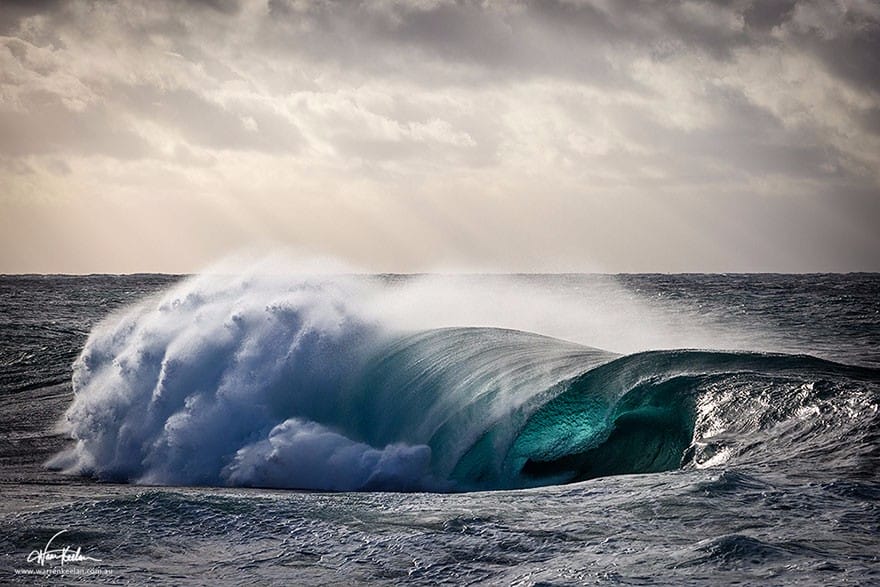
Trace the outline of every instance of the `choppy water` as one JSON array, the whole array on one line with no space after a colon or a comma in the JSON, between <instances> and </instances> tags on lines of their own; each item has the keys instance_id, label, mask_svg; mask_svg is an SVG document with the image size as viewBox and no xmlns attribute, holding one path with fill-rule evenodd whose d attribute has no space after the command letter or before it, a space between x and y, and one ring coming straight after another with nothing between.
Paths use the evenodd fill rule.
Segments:
<instances>
[{"instance_id":1,"label":"choppy water","mask_svg":"<svg viewBox=\"0 0 880 587\"><path fill-rule=\"evenodd\" d=\"M55 560L40 566L26 559L61 530L54 542L100 560L67 562L62 580L75 583L242 584L281 582L298 584L407 583L422 584L868 584L880 582L880 425L880 275L396 276L298 278L250 271L184 279L175 276L1 277L0 287L0 582L34 583L23 571L62 572Z\"/></svg>"}]
</instances>

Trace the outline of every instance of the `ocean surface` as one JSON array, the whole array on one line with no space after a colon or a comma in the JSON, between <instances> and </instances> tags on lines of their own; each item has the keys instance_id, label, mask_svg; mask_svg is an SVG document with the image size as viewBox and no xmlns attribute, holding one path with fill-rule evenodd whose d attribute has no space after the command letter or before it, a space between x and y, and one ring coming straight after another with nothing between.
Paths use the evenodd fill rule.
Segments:
<instances>
[{"instance_id":1,"label":"ocean surface","mask_svg":"<svg viewBox=\"0 0 880 587\"><path fill-rule=\"evenodd\" d=\"M202 275L0 276L0 584L590 585L880 585L880 275L303 275L260 264L246 268L222 266Z\"/></svg>"}]
</instances>

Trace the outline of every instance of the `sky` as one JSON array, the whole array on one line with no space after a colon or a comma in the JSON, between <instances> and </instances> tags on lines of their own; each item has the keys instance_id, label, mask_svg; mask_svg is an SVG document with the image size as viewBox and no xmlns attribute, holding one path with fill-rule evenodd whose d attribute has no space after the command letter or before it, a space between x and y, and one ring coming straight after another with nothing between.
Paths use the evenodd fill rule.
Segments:
<instances>
[{"instance_id":1,"label":"sky","mask_svg":"<svg viewBox=\"0 0 880 587\"><path fill-rule=\"evenodd\" d=\"M99 1L5 0L0 6L0 273L190 272L238 250L290 251L297 256L333 257L368 271L631 272L880 271L880 3L871 0L663 1L609 0L303 0Z\"/></svg>"}]
</instances>

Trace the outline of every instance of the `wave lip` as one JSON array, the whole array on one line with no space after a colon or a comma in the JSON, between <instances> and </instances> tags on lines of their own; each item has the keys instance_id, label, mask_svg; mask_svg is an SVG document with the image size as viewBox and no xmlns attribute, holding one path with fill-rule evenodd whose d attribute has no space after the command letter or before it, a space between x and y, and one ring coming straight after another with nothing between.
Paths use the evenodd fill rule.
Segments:
<instances>
[{"instance_id":1,"label":"wave lip","mask_svg":"<svg viewBox=\"0 0 880 587\"><path fill-rule=\"evenodd\" d=\"M425 444L433 450L432 467L438 477L450 480L460 489L515 487L522 485L517 471L510 471L505 462L507 450L530 415L542 405L565 390L569 381L580 374L615 357L612 353L531 333L493 328L443 328L405 336L384 347L371 360L351 403L357 414L344 425L372 444L381 445L396 441Z\"/></svg>"}]
</instances>

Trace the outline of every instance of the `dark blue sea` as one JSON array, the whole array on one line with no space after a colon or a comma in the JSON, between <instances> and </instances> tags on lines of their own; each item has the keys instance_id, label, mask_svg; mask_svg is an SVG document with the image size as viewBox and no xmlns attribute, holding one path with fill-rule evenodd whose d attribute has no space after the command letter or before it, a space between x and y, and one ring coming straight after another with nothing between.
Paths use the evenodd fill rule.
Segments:
<instances>
[{"instance_id":1,"label":"dark blue sea","mask_svg":"<svg viewBox=\"0 0 880 587\"><path fill-rule=\"evenodd\" d=\"M880 582L880 274L744 275L366 275L293 273L268 263L245 268L222 266L199 275L0 276L0 584L305 585L868 585Z\"/></svg>"}]
</instances>

